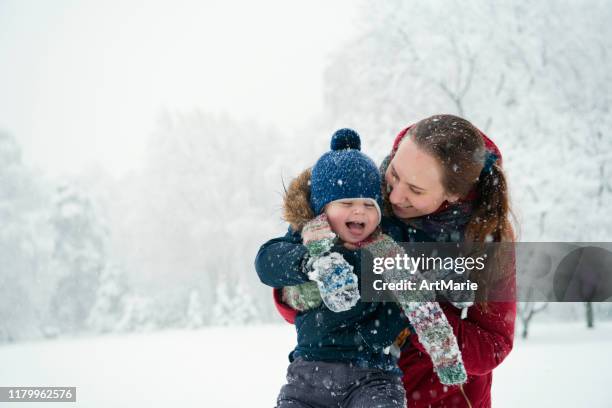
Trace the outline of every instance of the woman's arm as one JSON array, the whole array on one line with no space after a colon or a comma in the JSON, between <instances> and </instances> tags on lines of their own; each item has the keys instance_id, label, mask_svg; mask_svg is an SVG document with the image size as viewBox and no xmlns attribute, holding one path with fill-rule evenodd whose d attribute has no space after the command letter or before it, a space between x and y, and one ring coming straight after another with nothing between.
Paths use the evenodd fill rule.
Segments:
<instances>
[{"instance_id":1,"label":"woman's arm","mask_svg":"<svg viewBox=\"0 0 612 408\"><path fill-rule=\"evenodd\" d=\"M309 281L308 277L302 269L303 262L307 256L308 250L302 243L300 234L289 229L288 233L284 236L270 240L261 246L257 254L255 261L255 268L262 283L275 288L296 285Z\"/></svg>"},{"instance_id":2,"label":"woman's arm","mask_svg":"<svg viewBox=\"0 0 612 408\"><path fill-rule=\"evenodd\" d=\"M483 375L489 373L503 361L513 348L514 333L516 314L516 302L488 302L486 311L479 305L470 307L466 319L461 319L460 310L447 303L442 304L442 308L458 340L464 363L467 373L471 375ZM511 273L509 274L506 288L515 288L515 264L511 262ZM420 350L425 351L416 336L410 336L414 346Z\"/></svg>"},{"instance_id":3,"label":"woman's arm","mask_svg":"<svg viewBox=\"0 0 612 408\"><path fill-rule=\"evenodd\" d=\"M488 373L498 366L512 350L514 335L514 328L516 313L516 302L490 302L486 312L479 306L469 308L468 319L461 320L458 312L449 310L454 306L446 305L444 311L456 334L462 353L464 364L468 373L474 375L483 375Z\"/></svg>"},{"instance_id":4,"label":"woman's arm","mask_svg":"<svg viewBox=\"0 0 612 408\"><path fill-rule=\"evenodd\" d=\"M295 324L295 319L298 313L298 311L294 309L282 301L282 289L274 288L273 291L273 298L276 308L279 313L287 322L291 324Z\"/></svg>"}]
</instances>

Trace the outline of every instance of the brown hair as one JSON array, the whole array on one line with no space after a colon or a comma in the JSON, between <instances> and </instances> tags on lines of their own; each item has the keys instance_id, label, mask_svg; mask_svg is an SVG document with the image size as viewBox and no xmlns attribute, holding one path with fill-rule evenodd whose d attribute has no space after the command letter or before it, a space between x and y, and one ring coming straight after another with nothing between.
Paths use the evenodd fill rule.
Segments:
<instances>
[{"instance_id":1,"label":"brown hair","mask_svg":"<svg viewBox=\"0 0 612 408\"><path fill-rule=\"evenodd\" d=\"M513 250L510 259L504 247L487 248L483 242L514 242L515 236L510 217L509 193L505 176L498 159L493 163L489 171L483 171L487 154L487 149L481 132L467 120L451 115L436 115L420 121L409 132L417 146L435 157L441 165L443 186L447 193L456 194L465 199L469 194L473 200L472 212L465 231L465 241L474 243L472 250L476 253L485 252L493 262L474 278L478 283L479 288L476 294L476 301L486 313L489 309L487 300L491 291L512 290L512 285L504 285L513 275Z\"/></svg>"},{"instance_id":2,"label":"brown hair","mask_svg":"<svg viewBox=\"0 0 612 408\"><path fill-rule=\"evenodd\" d=\"M487 151L482 135L468 120L452 115L436 115L420 121L408 132L418 146L435 157L441 165L443 186L448 193L458 195L462 198L473 192L475 193L472 214L466 228L466 239L475 242L493 241L498 242L513 242L515 237L510 218L509 191L504 173L497 160L492 166L490 171L482 172Z\"/></svg>"}]
</instances>

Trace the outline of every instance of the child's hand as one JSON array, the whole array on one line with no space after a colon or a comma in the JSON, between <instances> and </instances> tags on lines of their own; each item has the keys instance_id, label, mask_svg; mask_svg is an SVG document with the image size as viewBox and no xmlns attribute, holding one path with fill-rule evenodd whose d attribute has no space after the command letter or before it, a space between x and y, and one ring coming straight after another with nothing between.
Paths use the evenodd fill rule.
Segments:
<instances>
[{"instance_id":1,"label":"child's hand","mask_svg":"<svg viewBox=\"0 0 612 408\"><path fill-rule=\"evenodd\" d=\"M348 310L354 306L360 299L360 295L358 287L358 278L353 271L353 267L339 254L333 251L333 253L317 258L312 262L312 271L308 273L309 278L317 283L322 300L329 309L335 312L340 312Z\"/></svg>"},{"instance_id":2,"label":"child's hand","mask_svg":"<svg viewBox=\"0 0 612 408\"><path fill-rule=\"evenodd\" d=\"M336 236L332 230L325 214L321 214L305 224L301 232L303 244L308 248L311 257L315 257L320 256L329 251L333 247Z\"/></svg>"}]
</instances>

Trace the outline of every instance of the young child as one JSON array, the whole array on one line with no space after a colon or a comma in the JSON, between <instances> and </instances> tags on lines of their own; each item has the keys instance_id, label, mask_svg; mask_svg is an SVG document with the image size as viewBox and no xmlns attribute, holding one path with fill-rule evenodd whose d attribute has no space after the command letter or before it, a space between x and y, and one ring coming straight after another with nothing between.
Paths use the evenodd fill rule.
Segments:
<instances>
[{"instance_id":1,"label":"young child","mask_svg":"<svg viewBox=\"0 0 612 408\"><path fill-rule=\"evenodd\" d=\"M292 182L285 197L285 218L292 225L286 237L270 240L262 248L272 244L286 243L286 251L303 251L303 262L299 265L285 265L280 257L266 258L262 250L258 253L256 265L261 281L275 288L283 287L284 300L302 312L296 317L297 347L291 352L286 384L281 388L277 406L405 407L406 402L396 358L389 350L396 337L408 324L401 309L394 303L359 303L359 282L355 272L360 268L359 253L353 249L365 246L389 254L388 241L378 231L381 215L381 179L376 165L360 151L360 138L353 130L341 129L332 136L331 149L320 158L310 172L305 172ZM418 333L428 330L449 337L440 339L439 347L457 346L451 328L433 324L434 319L448 323L439 308L421 308L414 303L399 302ZM464 371L457 349L453 359L446 358L444 363ZM308 203L304 203L304 192L311 194ZM300 299L306 299L304 304L291 303ZM455 378L451 383L462 383Z\"/></svg>"}]
</instances>

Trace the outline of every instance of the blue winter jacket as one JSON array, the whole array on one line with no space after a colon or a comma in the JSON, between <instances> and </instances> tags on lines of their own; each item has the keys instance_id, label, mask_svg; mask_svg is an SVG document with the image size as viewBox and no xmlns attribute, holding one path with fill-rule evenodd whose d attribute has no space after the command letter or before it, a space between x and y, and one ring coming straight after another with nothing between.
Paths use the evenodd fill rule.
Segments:
<instances>
[{"instance_id":1,"label":"blue winter jacket","mask_svg":"<svg viewBox=\"0 0 612 408\"><path fill-rule=\"evenodd\" d=\"M297 345L288 357L291 362L298 357L313 361L337 361L350 363L362 367L378 368L402 374L397 368L396 359L385 349L391 345L399 333L408 326L408 321L396 304L387 302L368 303L360 301L348 311L336 313L331 311L323 304L318 308L298 313L295 322L297 333ZM255 266L260 279L264 284L276 288L300 284L310 281L301 266L307 256L307 249L302 243L301 234L290 229L285 236L270 240L261 247L256 257ZM360 251L352 251L340 246L335 246L331 251L340 253L353 268L356 275L360 277Z\"/></svg>"}]
</instances>

